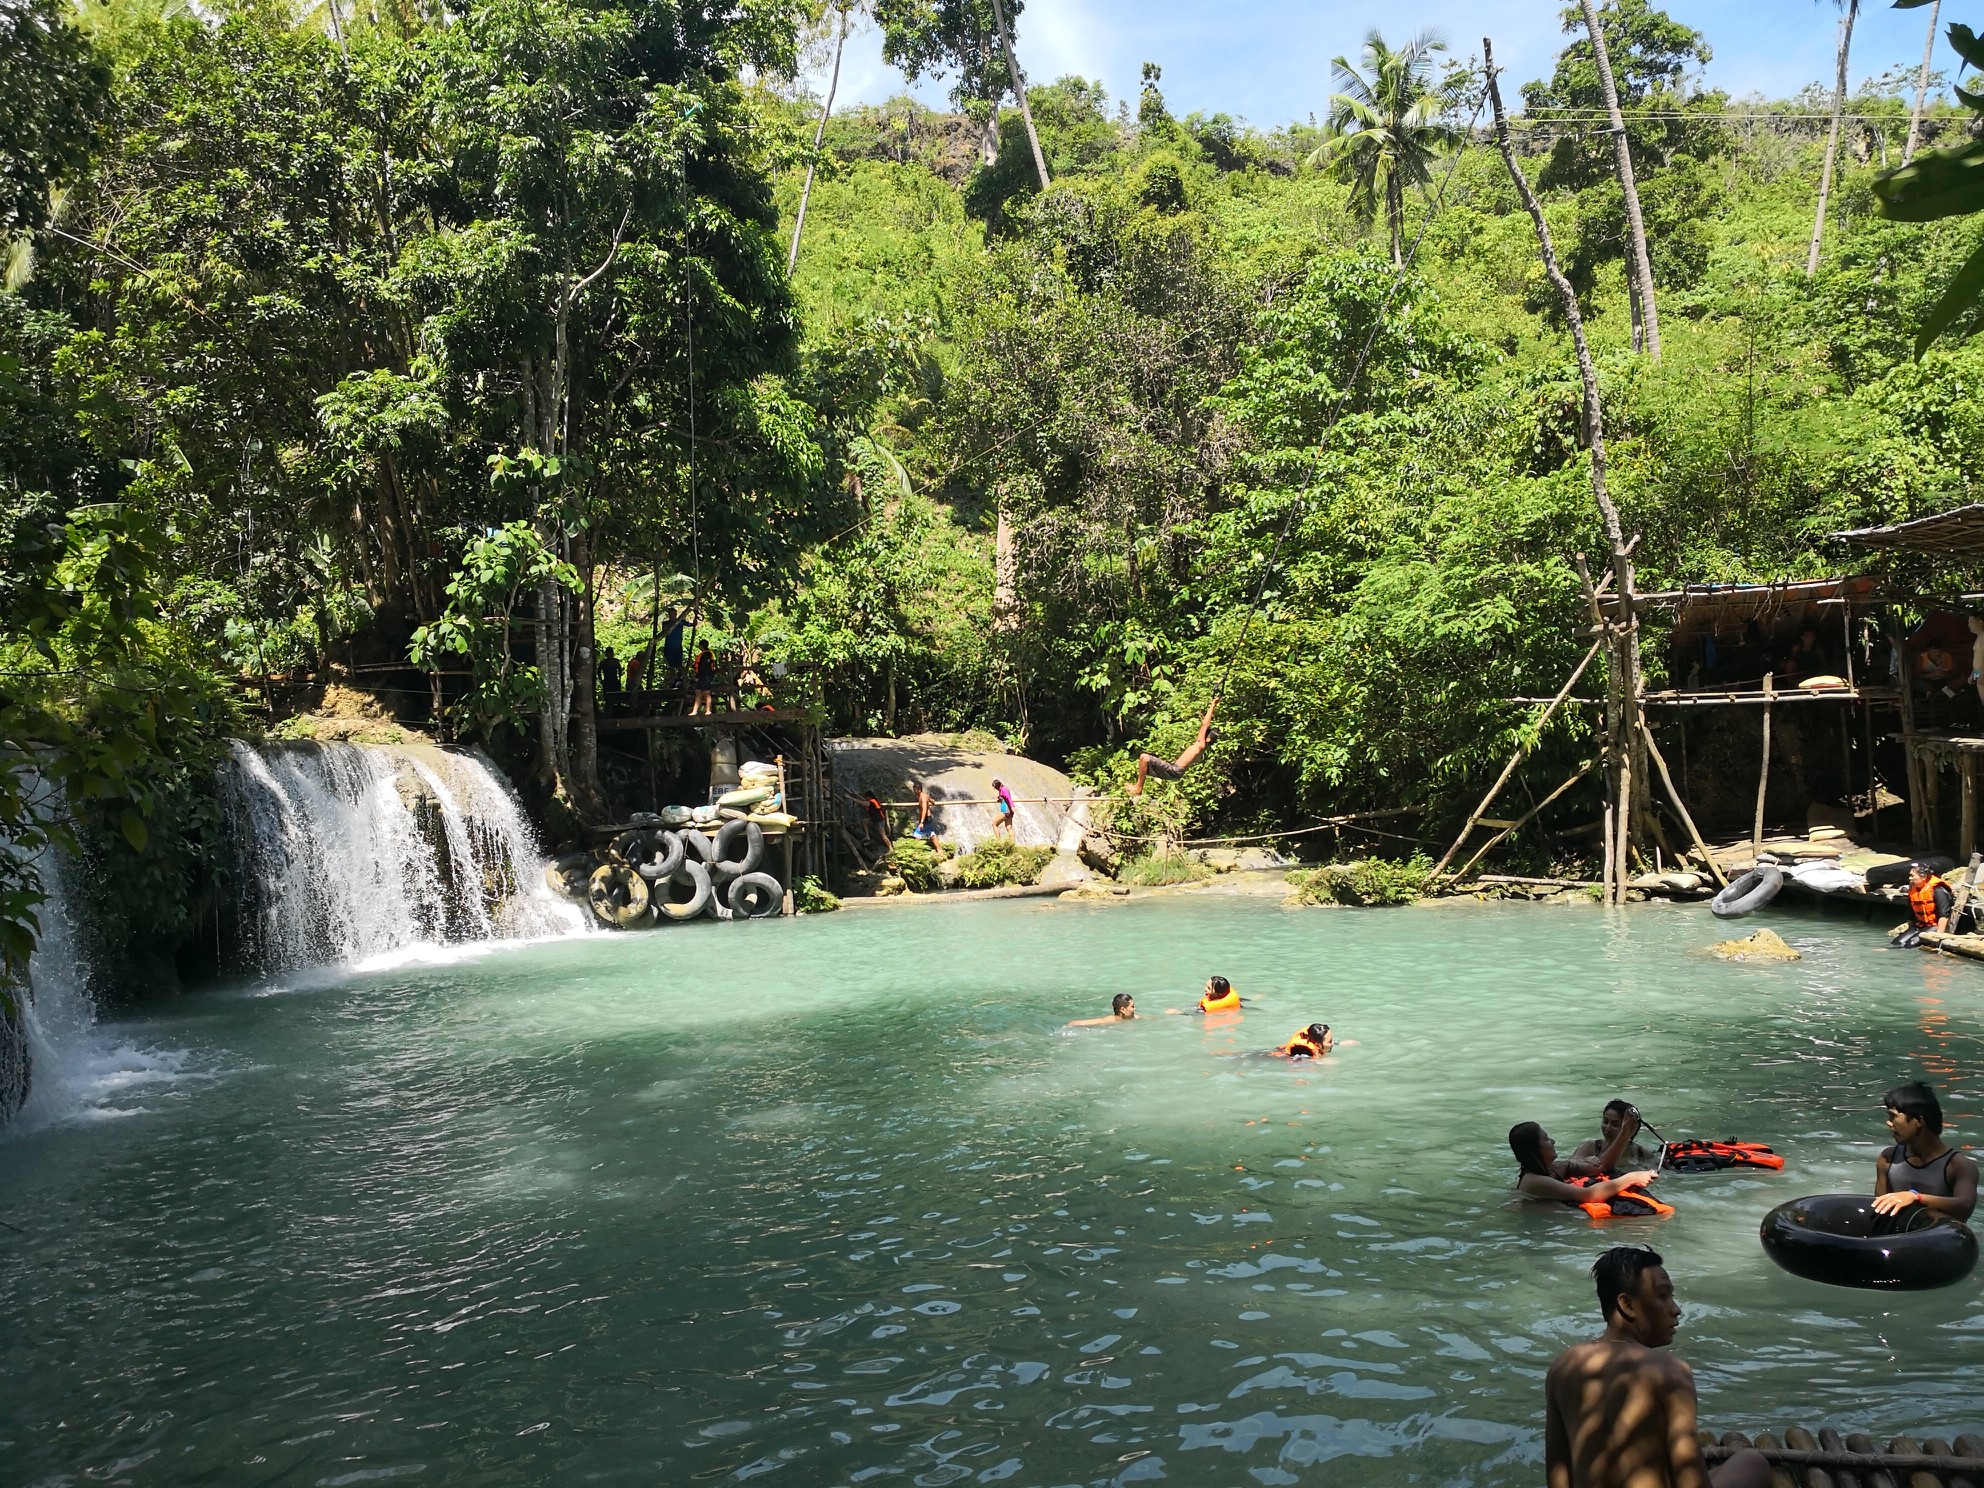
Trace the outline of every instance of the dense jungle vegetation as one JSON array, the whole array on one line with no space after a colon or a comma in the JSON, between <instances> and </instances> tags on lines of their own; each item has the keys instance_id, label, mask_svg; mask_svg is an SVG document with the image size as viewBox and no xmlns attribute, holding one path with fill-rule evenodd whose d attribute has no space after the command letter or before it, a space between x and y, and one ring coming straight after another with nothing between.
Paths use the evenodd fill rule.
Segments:
<instances>
[{"instance_id":1,"label":"dense jungle vegetation","mask_svg":"<svg viewBox=\"0 0 1984 1488\"><path fill-rule=\"evenodd\" d=\"M267 680L406 661L448 676L394 699L396 711L492 750L550 811L604 812L595 727L595 653L641 651L665 608L690 607L719 650L786 665L773 693L845 732L984 728L1099 783L1121 784L1142 748L1175 753L1216 689L1226 698L1209 764L1139 807L1149 830L1289 824L1321 812L1414 804L1445 825L1499 766L1528 713L1508 698L1554 690L1584 649L1574 553L1599 550L1569 344L1520 201L1483 131L1478 66L1395 36L1316 81L1317 117L1275 129L1168 109L1156 63L1133 100L1072 77L1028 88L1041 174L983 0L460 0L443 8L245 0L193 10L173 0L3 0L0 13L0 248L0 684L6 746L39 773L0 772L0 819L17 844L66 828L31 809L45 783L64 786L92 862L117 877L145 932L170 936L210 893L217 826L206 781L226 735L269 726ZM1647 222L1663 355L1638 352L1626 288L1626 214L1578 6L1552 76L1525 84L1517 137L1597 341L1616 491L1646 585L1836 571L1824 534L1970 501L1984 430L1984 353L1968 310L1918 360L1915 336L1984 233L1984 218L1890 221L1874 195L1909 135L1914 70L1871 79L1850 98L1816 273L1806 267L1832 92L1736 100L1698 84L1712 41L1637 0L1602 7ZM955 79L955 113L903 99L832 113L808 90L846 24L878 24L905 73ZM16 858L0 885L9 956L27 947L36 886ZM1938 101L1922 125L1928 146L1963 148L1977 116ZM1590 743L1567 721L1536 767L1559 775Z\"/></svg>"}]
</instances>

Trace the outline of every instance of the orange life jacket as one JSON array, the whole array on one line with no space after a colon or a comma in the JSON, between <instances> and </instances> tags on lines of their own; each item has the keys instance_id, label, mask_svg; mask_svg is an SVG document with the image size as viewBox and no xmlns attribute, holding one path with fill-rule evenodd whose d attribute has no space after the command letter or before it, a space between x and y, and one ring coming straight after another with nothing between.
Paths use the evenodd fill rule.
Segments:
<instances>
[{"instance_id":1,"label":"orange life jacket","mask_svg":"<svg viewBox=\"0 0 1984 1488\"><path fill-rule=\"evenodd\" d=\"M1635 1186L1620 1190L1611 1200L1582 1202L1578 1206L1594 1220L1616 1217L1670 1216L1675 1212L1673 1208L1656 1199L1644 1189ZM1563 1180L1575 1187L1594 1186L1607 1180L1591 1177L1574 1177Z\"/></svg>"},{"instance_id":2,"label":"orange life jacket","mask_svg":"<svg viewBox=\"0 0 1984 1488\"><path fill-rule=\"evenodd\" d=\"M1278 1047L1274 1052L1280 1055L1289 1057L1302 1056L1314 1058L1321 1058L1325 1052L1322 1046L1311 1039L1305 1029L1296 1033L1283 1045Z\"/></svg>"},{"instance_id":3,"label":"orange life jacket","mask_svg":"<svg viewBox=\"0 0 1984 1488\"><path fill-rule=\"evenodd\" d=\"M1205 995L1201 996L1198 1006L1201 1013L1206 1013L1240 1009L1241 1001L1237 992L1230 988L1223 997L1215 1000Z\"/></svg>"},{"instance_id":4,"label":"orange life jacket","mask_svg":"<svg viewBox=\"0 0 1984 1488\"><path fill-rule=\"evenodd\" d=\"M1940 876L1931 875L1920 887L1911 886L1908 897L1914 923L1919 928L1934 928L1938 918L1935 902L1935 890L1939 887L1949 888L1947 880Z\"/></svg>"},{"instance_id":5,"label":"orange life jacket","mask_svg":"<svg viewBox=\"0 0 1984 1488\"><path fill-rule=\"evenodd\" d=\"M1662 1166L1683 1173L1715 1171L1736 1166L1752 1166L1780 1171L1785 1165L1784 1158L1765 1145L1746 1142L1720 1142L1701 1140L1689 1140L1668 1144Z\"/></svg>"}]
</instances>

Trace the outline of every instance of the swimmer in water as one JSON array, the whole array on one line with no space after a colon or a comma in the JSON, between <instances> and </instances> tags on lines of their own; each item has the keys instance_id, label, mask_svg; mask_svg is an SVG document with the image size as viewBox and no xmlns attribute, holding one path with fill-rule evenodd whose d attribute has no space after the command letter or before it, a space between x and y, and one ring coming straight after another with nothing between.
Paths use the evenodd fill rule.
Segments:
<instances>
[{"instance_id":1,"label":"swimmer in water","mask_svg":"<svg viewBox=\"0 0 1984 1488\"><path fill-rule=\"evenodd\" d=\"M1879 1214L1892 1216L1917 1205L1959 1221L1968 1221L1976 1205L1979 1168L1972 1157L1949 1146L1941 1137L1944 1123L1938 1096L1923 1082L1911 1082L1889 1090L1884 1099L1888 1114L1888 1130L1897 1142L1877 1158L1874 1207Z\"/></svg>"},{"instance_id":2,"label":"swimmer in water","mask_svg":"<svg viewBox=\"0 0 1984 1488\"><path fill-rule=\"evenodd\" d=\"M1536 1122L1523 1122L1512 1128L1507 1137L1521 1170L1516 1189L1526 1197L1579 1205L1608 1202L1630 1188L1642 1188L1656 1181L1659 1173L1651 1170L1635 1171L1581 1187L1565 1180L1574 1177L1600 1178L1614 1164L1640 1126L1636 1115L1620 1128L1620 1134L1601 1156L1602 1162L1592 1163L1558 1159L1554 1142Z\"/></svg>"},{"instance_id":3,"label":"swimmer in water","mask_svg":"<svg viewBox=\"0 0 1984 1488\"><path fill-rule=\"evenodd\" d=\"M1226 977L1214 975L1207 980L1196 1008L1189 1010L1167 1009L1167 1015L1186 1015L1209 1014L1240 1010L1243 1002Z\"/></svg>"},{"instance_id":4,"label":"swimmer in water","mask_svg":"<svg viewBox=\"0 0 1984 1488\"><path fill-rule=\"evenodd\" d=\"M1630 1102L1616 1098L1606 1103L1601 1115L1601 1132L1599 1137L1585 1140L1572 1150L1571 1161L1575 1163L1596 1164L1618 1138L1620 1129L1629 1115L1638 1120L1637 1109ZM1640 1168L1659 1167L1659 1154L1630 1141L1615 1161Z\"/></svg>"},{"instance_id":5,"label":"swimmer in water","mask_svg":"<svg viewBox=\"0 0 1984 1488\"><path fill-rule=\"evenodd\" d=\"M1087 1019L1073 1020L1065 1026L1072 1027L1087 1027L1111 1025L1121 1021L1136 1019L1134 1000L1131 994L1119 993L1112 999L1112 1012L1109 1016Z\"/></svg>"},{"instance_id":6,"label":"swimmer in water","mask_svg":"<svg viewBox=\"0 0 1984 1488\"><path fill-rule=\"evenodd\" d=\"M1621 1247L1606 1251L1592 1268L1605 1329L1598 1339L1573 1346L1558 1356L1546 1375L1545 1467L1547 1488L1769 1488L1773 1470L1762 1453L1747 1448L1709 1471L1699 1442L1695 1381L1688 1364L1666 1351L1682 1315L1660 1255L1647 1247Z\"/></svg>"}]
</instances>

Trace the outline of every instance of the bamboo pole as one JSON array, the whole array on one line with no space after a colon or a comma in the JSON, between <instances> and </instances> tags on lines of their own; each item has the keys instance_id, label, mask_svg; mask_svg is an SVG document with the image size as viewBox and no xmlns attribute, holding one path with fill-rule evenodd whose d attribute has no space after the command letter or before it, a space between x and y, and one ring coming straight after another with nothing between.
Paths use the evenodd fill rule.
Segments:
<instances>
[{"instance_id":1,"label":"bamboo pole","mask_svg":"<svg viewBox=\"0 0 1984 1488\"><path fill-rule=\"evenodd\" d=\"M1439 878L1446 866L1460 850L1467 836L1480 821L1507 783L1527 752L1529 745L1525 743L1519 746L1493 785L1470 815L1460 834L1429 875L1428 883ZM1538 734L1567 698L1604 643L1600 640L1595 642L1558 692L1531 726Z\"/></svg>"},{"instance_id":2,"label":"bamboo pole","mask_svg":"<svg viewBox=\"0 0 1984 1488\"><path fill-rule=\"evenodd\" d=\"M1968 866L1956 892L1953 897L1952 908L1947 924L1947 931L1952 934L1960 933L1960 920L1974 891L1981 862L1984 862L1984 856L1973 850L1969 856Z\"/></svg>"},{"instance_id":3,"label":"bamboo pole","mask_svg":"<svg viewBox=\"0 0 1984 1488\"><path fill-rule=\"evenodd\" d=\"M1977 846L1978 821L1977 758L1974 754L1964 753L1959 758L1961 793L1961 821L1958 857L1970 858L1975 854Z\"/></svg>"},{"instance_id":4,"label":"bamboo pole","mask_svg":"<svg viewBox=\"0 0 1984 1488\"><path fill-rule=\"evenodd\" d=\"M1651 758L1657 768L1671 803L1688 831L1697 851L1702 855L1710 873L1720 886L1727 888L1728 881L1704 841L1675 784L1662 755L1642 713L1641 726Z\"/></svg>"},{"instance_id":5,"label":"bamboo pole","mask_svg":"<svg viewBox=\"0 0 1984 1488\"><path fill-rule=\"evenodd\" d=\"M1767 672L1764 679L1765 698L1762 729L1762 758L1753 825L1753 851L1761 853L1771 748L1774 673Z\"/></svg>"},{"instance_id":6,"label":"bamboo pole","mask_svg":"<svg viewBox=\"0 0 1984 1488\"><path fill-rule=\"evenodd\" d=\"M1454 873L1453 878L1457 881L1463 880L1468 872L1493 848L1533 819L1586 775L1593 767L1595 761L1587 761L1554 790L1522 817L1500 830L1477 850L1467 863Z\"/></svg>"}]
</instances>

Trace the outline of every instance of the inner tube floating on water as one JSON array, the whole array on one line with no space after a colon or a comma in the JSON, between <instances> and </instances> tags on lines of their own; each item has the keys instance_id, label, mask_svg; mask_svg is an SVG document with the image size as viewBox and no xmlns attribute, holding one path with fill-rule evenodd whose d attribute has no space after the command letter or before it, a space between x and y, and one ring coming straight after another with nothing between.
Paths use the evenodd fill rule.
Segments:
<instances>
[{"instance_id":1,"label":"inner tube floating on water","mask_svg":"<svg viewBox=\"0 0 1984 1488\"><path fill-rule=\"evenodd\" d=\"M753 872L740 875L730 886L727 897L730 909L737 918L752 919L771 917L779 914L783 908L784 891L777 879L768 874Z\"/></svg>"},{"instance_id":2,"label":"inner tube floating on water","mask_svg":"<svg viewBox=\"0 0 1984 1488\"><path fill-rule=\"evenodd\" d=\"M661 918L674 922L685 922L703 915L713 903L713 889L708 868L701 861L689 860L682 863L665 883L657 885L654 901L655 910ZM687 898L677 897L685 893Z\"/></svg>"},{"instance_id":3,"label":"inner tube floating on water","mask_svg":"<svg viewBox=\"0 0 1984 1488\"><path fill-rule=\"evenodd\" d=\"M1727 919L1741 918L1768 904L1783 889L1783 874L1774 864L1758 864L1719 892L1711 902L1711 910L1717 917Z\"/></svg>"},{"instance_id":4,"label":"inner tube floating on water","mask_svg":"<svg viewBox=\"0 0 1984 1488\"><path fill-rule=\"evenodd\" d=\"M716 882L725 883L756 871L762 862L764 853L764 836L761 826L747 819L728 822L718 831L713 844L712 876Z\"/></svg>"},{"instance_id":5,"label":"inner tube floating on water","mask_svg":"<svg viewBox=\"0 0 1984 1488\"><path fill-rule=\"evenodd\" d=\"M611 928L630 929L648 919L651 896L647 881L624 863L606 863L592 873L587 896L595 916Z\"/></svg>"},{"instance_id":6,"label":"inner tube floating on water","mask_svg":"<svg viewBox=\"0 0 1984 1488\"><path fill-rule=\"evenodd\" d=\"M1808 1196L1782 1204L1768 1213L1760 1226L1760 1241L1773 1262L1796 1276L1831 1285L1884 1290L1921 1290L1951 1285L1968 1275L1978 1259L1978 1243L1968 1226L1916 1204L1891 1217L1877 1214L1869 1196L1850 1194Z\"/></svg>"}]
</instances>

